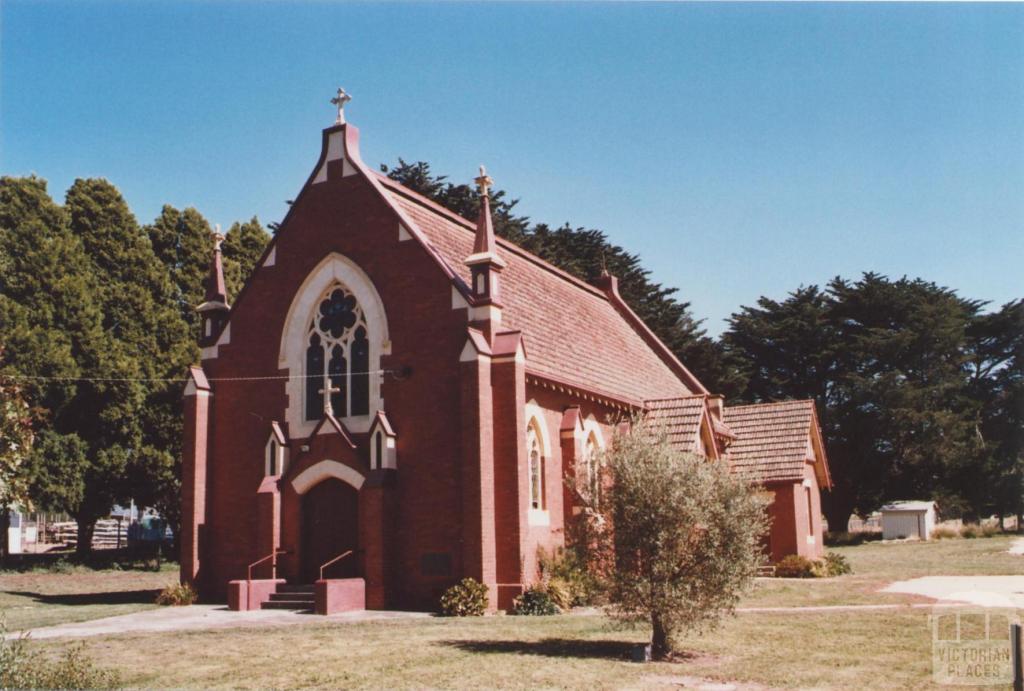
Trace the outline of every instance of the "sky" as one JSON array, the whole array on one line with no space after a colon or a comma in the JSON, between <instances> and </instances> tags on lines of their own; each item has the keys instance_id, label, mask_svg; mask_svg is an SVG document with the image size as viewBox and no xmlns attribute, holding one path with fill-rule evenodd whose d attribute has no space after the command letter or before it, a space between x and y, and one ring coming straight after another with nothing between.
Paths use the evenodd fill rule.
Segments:
<instances>
[{"instance_id":1,"label":"sky","mask_svg":"<svg viewBox=\"0 0 1024 691\"><path fill-rule=\"evenodd\" d=\"M195 208L223 227L256 215L263 223L280 221L318 159L321 131L336 115L328 101L340 85L353 95L347 119L360 128L362 157L368 165L423 160L456 182L470 182L480 163L533 221L604 229L612 241L639 255L655 281L674 287L713 336L726 328L729 315L765 296L781 300L796 287L869 272L924 278L997 305L1024 295L1024 4L577 3L76 2L0 2L0 174L42 176L58 202L76 177L105 177L119 187L141 223L152 222L164 204Z\"/></svg>"}]
</instances>

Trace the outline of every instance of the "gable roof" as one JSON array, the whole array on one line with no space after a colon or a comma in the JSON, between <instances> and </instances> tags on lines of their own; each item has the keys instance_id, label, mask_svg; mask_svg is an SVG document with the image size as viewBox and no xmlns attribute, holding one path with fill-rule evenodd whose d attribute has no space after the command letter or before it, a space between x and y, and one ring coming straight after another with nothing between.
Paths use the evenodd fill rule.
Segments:
<instances>
[{"instance_id":1,"label":"gable roof","mask_svg":"<svg viewBox=\"0 0 1024 691\"><path fill-rule=\"evenodd\" d=\"M831 487L831 481L813 399L738 406L725 406L723 419L737 437L728 448L727 457L734 471L762 483L800 481L804 476L804 464L810 460L814 462L819 483L825 487Z\"/></svg>"},{"instance_id":2,"label":"gable roof","mask_svg":"<svg viewBox=\"0 0 1024 691\"><path fill-rule=\"evenodd\" d=\"M534 375L568 383L639 405L646 399L684 397L692 393L676 371L685 367L659 353L613 302L607 293L570 275L508 241L497 239L508 266L502 273L501 302L503 306L502 328L522 330L528 348L527 371ZM469 269L463 262L473 251L476 227L464 219L382 175L376 176L393 204L414 224L429 248L454 276L463 295L468 296Z\"/></svg>"},{"instance_id":3,"label":"gable roof","mask_svg":"<svg viewBox=\"0 0 1024 691\"><path fill-rule=\"evenodd\" d=\"M647 419L653 425L655 430L659 432L663 429L667 433L670 444L683 451L693 451L699 439L700 428L706 413L706 402L703 394L678 398L646 401L648 411Z\"/></svg>"}]
</instances>

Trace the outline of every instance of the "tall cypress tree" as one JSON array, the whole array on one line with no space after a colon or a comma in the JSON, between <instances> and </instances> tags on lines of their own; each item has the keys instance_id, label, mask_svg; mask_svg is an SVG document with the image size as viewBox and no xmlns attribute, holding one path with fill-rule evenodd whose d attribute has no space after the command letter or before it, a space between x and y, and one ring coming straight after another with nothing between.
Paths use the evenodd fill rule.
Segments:
<instances>
[{"instance_id":1,"label":"tall cypress tree","mask_svg":"<svg viewBox=\"0 0 1024 691\"><path fill-rule=\"evenodd\" d=\"M222 247L226 287L228 291L229 299L233 301L241 290L263 253L270 237L257 218L253 217L250 221L243 223L234 223L225 235L225 240Z\"/></svg>"}]
</instances>

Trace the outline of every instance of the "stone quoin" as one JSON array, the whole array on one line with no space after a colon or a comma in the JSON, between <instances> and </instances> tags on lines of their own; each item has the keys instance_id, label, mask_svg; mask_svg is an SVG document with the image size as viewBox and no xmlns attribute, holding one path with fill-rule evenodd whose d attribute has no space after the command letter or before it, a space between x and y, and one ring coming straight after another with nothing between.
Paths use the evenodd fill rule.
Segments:
<instances>
[{"instance_id":1,"label":"stone quoin","mask_svg":"<svg viewBox=\"0 0 1024 691\"><path fill-rule=\"evenodd\" d=\"M670 423L674 442L686 450L726 459L755 472L786 468L759 478L775 496L770 553L775 560L787 553L821 554L820 489L830 487L827 463L812 403L796 401L800 419L787 435L803 436L781 461L773 455L771 409L747 416L710 392L637 317L619 295L616 278L606 274L591 286L493 234L487 190L493 182L480 167L480 216L472 223L368 168L359 157L359 131L343 117L348 94L338 90L338 122L323 131L319 160L239 295L226 295L219 243L213 254L202 316L202 363L192 368L185 394L181 578L208 600L227 601L230 581L265 580L259 589L236 583L264 606L340 596L316 608L435 608L441 591L468 575L488 586L491 608L504 608L538 577L537 549L563 546L574 506L566 475L593 472L590 458L615 435L615 420L643 410Z\"/></svg>"}]
</instances>

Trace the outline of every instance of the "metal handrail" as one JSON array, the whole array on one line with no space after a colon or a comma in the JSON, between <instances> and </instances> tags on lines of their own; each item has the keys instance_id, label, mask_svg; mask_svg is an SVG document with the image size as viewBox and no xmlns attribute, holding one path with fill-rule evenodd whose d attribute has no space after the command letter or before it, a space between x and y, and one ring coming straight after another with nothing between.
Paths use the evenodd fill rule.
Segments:
<instances>
[{"instance_id":1,"label":"metal handrail","mask_svg":"<svg viewBox=\"0 0 1024 691\"><path fill-rule=\"evenodd\" d=\"M347 550L347 551L335 557L329 561L321 565L319 573L320 573L320 580L324 580L323 574L325 569L329 566L342 559L352 554L353 554L353 550Z\"/></svg>"},{"instance_id":2,"label":"metal handrail","mask_svg":"<svg viewBox=\"0 0 1024 691\"><path fill-rule=\"evenodd\" d=\"M287 550L276 550L271 553L248 565L247 574L247 580L252 582L252 569L256 566L269 559L273 559L271 568L272 568L271 578L276 578L276 568L277 564L276 559L277 555L288 554Z\"/></svg>"}]
</instances>

